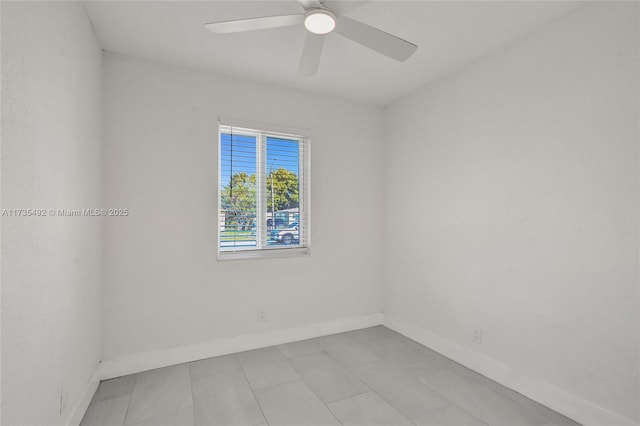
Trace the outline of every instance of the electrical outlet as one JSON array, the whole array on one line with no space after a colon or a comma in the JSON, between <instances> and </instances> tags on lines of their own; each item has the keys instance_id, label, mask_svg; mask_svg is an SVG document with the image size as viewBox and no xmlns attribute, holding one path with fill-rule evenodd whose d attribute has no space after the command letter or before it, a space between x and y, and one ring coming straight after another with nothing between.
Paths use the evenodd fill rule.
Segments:
<instances>
[{"instance_id":1,"label":"electrical outlet","mask_svg":"<svg viewBox=\"0 0 640 426\"><path fill-rule=\"evenodd\" d=\"M473 342L478 344L482 344L483 336L483 329L481 328L474 327L472 330L472 338Z\"/></svg>"},{"instance_id":2,"label":"electrical outlet","mask_svg":"<svg viewBox=\"0 0 640 426\"><path fill-rule=\"evenodd\" d=\"M267 316L266 311L259 311L258 316L258 321L261 322L266 322L267 320Z\"/></svg>"}]
</instances>

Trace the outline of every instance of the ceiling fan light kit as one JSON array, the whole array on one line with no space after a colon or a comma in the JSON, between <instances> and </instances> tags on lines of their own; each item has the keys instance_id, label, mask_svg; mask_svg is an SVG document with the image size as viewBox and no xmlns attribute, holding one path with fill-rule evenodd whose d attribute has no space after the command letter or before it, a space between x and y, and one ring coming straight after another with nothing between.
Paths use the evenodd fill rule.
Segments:
<instances>
[{"instance_id":1,"label":"ceiling fan light kit","mask_svg":"<svg viewBox=\"0 0 640 426\"><path fill-rule=\"evenodd\" d=\"M335 29L336 23L336 16L331 11L324 9L317 8L315 9L311 9L306 12L304 22L305 28L312 33L321 35L329 33Z\"/></svg>"},{"instance_id":2,"label":"ceiling fan light kit","mask_svg":"<svg viewBox=\"0 0 640 426\"><path fill-rule=\"evenodd\" d=\"M303 24L308 31L304 45L300 62L299 71L299 76L312 76L316 74L323 48L325 36L332 32L398 61L403 61L409 58L417 49L416 45L379 29L343 16L338 17L326 4L330 4L330 1L298 0L305 9L304 14L282 15L243 19L221 22L213 22L205 24L206 29L216 34L241 32L284 27Z\"/></svg>"}]
</instances>

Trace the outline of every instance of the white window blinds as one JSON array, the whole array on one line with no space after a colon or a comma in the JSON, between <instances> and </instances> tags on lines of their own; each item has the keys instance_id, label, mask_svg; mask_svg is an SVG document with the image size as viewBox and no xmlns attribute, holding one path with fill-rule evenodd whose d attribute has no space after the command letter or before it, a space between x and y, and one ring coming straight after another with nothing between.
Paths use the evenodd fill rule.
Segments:
<instances>
[{"instance_id":1,"label":"white window blinds","mask_svg":"<svg viewBox=\"0 0 640 426\"><path fill-rule=\"evenodd\" d=\"M218 253L219 259L308 254L310 245L309 178L309 139L302 136L231 125L221 122L219 126Z\"/></svg>"}]
</instances>

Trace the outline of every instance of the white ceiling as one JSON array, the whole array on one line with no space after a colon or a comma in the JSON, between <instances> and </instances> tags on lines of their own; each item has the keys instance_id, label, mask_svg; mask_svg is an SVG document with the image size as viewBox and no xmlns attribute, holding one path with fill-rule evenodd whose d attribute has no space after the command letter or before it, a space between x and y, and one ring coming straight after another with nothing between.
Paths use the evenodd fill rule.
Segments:
<instances>
[{"instance_id":1,"label":"white ceiling","mask_svg":"<svg viewBox=\"0 0 640 426\"><path fill-rule=\"evenodd\" d=\"M237 1L88 1L86 7L100 41L106 50L213 72L288 86L362 102L384 105L515 40L578 7L582 3L574 1L393 1L339 2L335 8L337 12L401 37L418 45L416 53L405 62L397 62L335 34L328 34L317 75L313 77L298 77L297 72L306 29L300 26L230 34L212 34L202 27L206 22L283 14L301 13L303 9L297 1Z\"/></svg>"}]
</instances>

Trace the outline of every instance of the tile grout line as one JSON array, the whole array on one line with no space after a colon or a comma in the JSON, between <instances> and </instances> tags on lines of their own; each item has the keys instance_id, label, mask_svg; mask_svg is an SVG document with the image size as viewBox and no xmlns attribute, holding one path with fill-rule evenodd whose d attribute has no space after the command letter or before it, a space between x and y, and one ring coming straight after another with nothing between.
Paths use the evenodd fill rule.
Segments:
<instances>
[{"instance_id":1,"label":"tile grout line","mask_svg":"<svg viewBox=\"0 0 640 426\"><path fill-rule=\"evenodd\" d=\"M404 418L412 424L415 425L414 420L415 420L421 416L419 416L413 419L409 418L408 416L403 413L397 408L389 401L377 392L371 388L371 392L375 393L379 397L402 417ZM367 386L369 387L370 386L359 377L354 371L350 370L348 371L350 371L360 380ZM448 406L453 404L448 399L444 398L442 398L449 402ZM433 410L430 410L430 412L437 410L437 408ZM443 408L445 407L441 407L439 408Z\"/></svg>"},{"instance_id":2,"label":"tile grout line","mask_svg":"<svg viewBox=\"0 0 640 426\"><path fill-rule=\"evenodd\" d=\"M382 400L390 407L394 410L403 418L407 420L411 424L415 425L414 420L409 418L403 413L399 410L386 399L381 395L373 389L354 371L350 368L358 365L362 365L362 363L358 363L351 366L344 366L364 384L375 394ZM367 348L363 343L359 342L354 338L352 336L348 335L351 339L360 345L368 349L374 353L378 356L378 360L372 362L384 359L376 353ZM379 337L370 340L369 342L381 340L385 337Z\"/></svg>"},{"instance_id":3,"label":"tile grout line","mask_svg":"<svg viewBox=\"0 0 640 426\"><path fill-rule=\"evenodd\" d=\"M452 360L450 360L459 366L464 369L460 374L486 389L511 401L519 406L525 407L522 401L518 401L517 398L523 398L527 405L534 404L540 405L541 409L537 407L530 407L533 409L542 411L542 415L548 423L553 423L553 419L549 415L559 415L568 419L567 417L557 412L538 402L527 397L522 394L495 381L486 376ZM455 369L450 370L458 374L458 373ZM491 383L489 385L484 383L484 381ZM463 371L468 369L470 373ZM506 393L504 390L497 388L502 388L506 389ZM571 418L570 421L574 422Z\"/></svg>"},{"instance_id":4,"label":"tile grout line","mask_svg":"<svg viewBox=\"0 0 640 426\"><path fill-rule=\"evenodd\" d=\"M369 393L377 393L371 389L367 384L363 382L358 378L363 384L365 386L369 389L368 390L352 395L340 398L330 401L326 402L327 405L342 401Z\"/></svg>"},{"instance_id":5,"label":"tile grout line","mask_svg":"<svg viewBox=\"0 0 640 426\"><path fill-rule=\"evenodd\" d=\"M451 401L448 405L430 410L426 413L411 420L411 421L415 426L415 420L416 420L425 415L429 415L434 413L438 411L444 410L450 407L453 407L457 409L462 411L471 417L477 420L482 423L486 426L492 426L484 420L472 414L465 409L459 405L452 402ZM543 426L542 424L537 426Z\"/></svg>"},{"instance_id":6,"label":"tile grout line","mask_svg":"<svg viewBox=\"0 0 640 426\"><path fill-rule=\"evenodd\" d=\"M291 366L296 372L300 377L300 379L311 391L320 401L324 405L327 410L336 420L340 425L344 425L342 423L328 406L313 389L304 379L304 374L301 374L299 370L296 368L294 364L287 359L287 360ZM327 356L331 357L329 354Z\"/></svg>"},{"instance_id":7,"label":"tile grout line","mask_svg":"<svg viewBox=\"0 0 640 426\"><path fill-rule=\"evenodd\" d=\"M191 395L192 402L193 422L194 426L196 426L196 422L195 401L193 388L193 384L192 368L192 362L190 362L186 364L188 364L189 376Z\"/></svg>"},{"instance_id":8,"label":"tile grout line","mask_svg":"<svg viewBox=\"0 0 640 426\"><path fill-rule=\"evenodd\" d=\"M237 352L232 355L239 365L244 377L247 384L261 413L263 417L264 422L266 422L268 426L269 424L270 426L269 421L266 416L258 398L257 397L253 388L247 376L243 366L238 357L237 356Z\"/></svg>"},{"instance_id":9,"label":"tile grout line","mask_svg":"<svg viewBox=\"0 0 640 426\"><path fill-rule=\"evenodd\" d=\"M460 376L464 379L468 380L476 385L481 387L483 392L487 392L503 398L515 404L519 408L527 408L519 402L514 400L503 394L485 385L480 381L474 378L450 368L446 370L443 370ZM463 411L472 417L479 420L487 425L491 425L490 420L473 413L466 408L454 402L450 404ZM535 426L543 426L552 421L545 414L541 414L546 422ZM428 384L422 383L427 387L439 395L443 395ZM443 372L441 371L421 376L419 377L426 377ZM449 399L443 396L444 400L449 400ZM522 413L519 409L517 413ZM437 411L435 409L429 412Z\"/></svg>"},{"instance_id":10,"label":"tile grout line","mask_svg":"<svg viewBox=\"0 0 640 426\"><path fill-rule=\"evenodd\" d=\"M349 370L350 366L344 362L333 356L330 351L319 343L318 343L326 353L339 364ZM361 343L356 341L356 340L349 336L345 336L353 342L367 350L375 355L378 358L369 362L374 362L382 358L379 355L372 351ZM323 337L327 337L334 336L343 334L345 335L348 333L339 333L333 335L325 336ZM363 363L354 363L353 366L358 365Z\"/></svg>"},{"instance_id":11,"label":"tile grout line","mask_svg":"<svg viewBox=\"0 0 640 426\"><path fill-rule=\"evenodd\" d=\"M135 388L137 384L138 374L136 373L134 377L134 385L131 392L127 406L127 407L124 420L123 421L123 426L126 425L127 419L128 414L131 403L132 398L135 391Z\"/></svg>"},{"instance_id":12,"label":"tile grout line","mask_svg":"<svg viewBox=\"0 0 640 426\"><path fill-rule=\"evenodd\" d=\"M504 399L514 404L519 408L528 409L524 404L483 383L481 379L485 379L493 382L492 380L480 374L481 377L476 377L465 372L460 372L451 368L442 371L447 371L460 376L464 379L468 380L481 388L485 392L495 395ZM482 418L456 403L451 404L464 412L488 425L489 425L489 421ZM545 421L542 426L553 421L548 416L546 412L542 412L541 414ZM441 395L437 390L427 384L422 383L435 392ZM440 373L442 372L436 372L421 376L425 377ZM545 406L540 404L544 410L551 410ZM538 402L529 399L523 396L528 401L536 403ZM462 366L474 373L478 373L466 367ZM535 412L539 410L534 407ZM497 385L502 386L498 383L494 381Z\"/></svg>"},{"instance_id":13,"label":"tile grout line","mask_svg":"<svg viewBox=\"0 0 640 426\"><path fill-rule=\"evenodd\" d=\"M268 389L274 387L290 383L297 381L302 380L302 377L300 377L293 379L284 381L284 382L274 384L254 389L256 391L260 391L264 389ZM247 382L250 384L251 386L251 382Z\"/></svg>"},{"instance_id":14,"label":"tile grout line","mask_svg":"<svg viewBox=\"0 0 640 426\"><path fill-rule=\"evenodd\" d=\"M345 369L349 373L353 375L360 383L368 389L367 391L359 392L359 393L334 400L326 402L324 404L328 404L346 399L367 393L373 390L356 375L343 364L333 357L325 350L321 348L321 351L308 354L304 354L293 357L287 360L290 361L293 359L305 356L311 355L324 354L330 358L337 366L337 367ZM292 367L294 368L305 383L311 388L311 387L304 379L304 375L297 369L293 363L291 363ZM318 394L317 396L322 400Z\"/></svg>"},{"instance_id":15,"label":"tile grout line","mask_svg":"<svg viewBox=\"0 0 640 426\"><path fill-rule=\"evenodd\" d=\"M446 369L441 371L450 371L468 378L473 382L479 384L489 390L510 400L516 404L525 407L517 398L522 398L527 402L542 406L542 415L547 421L547 423L553 423L556 416L562 417L563 421L569 420L573 426L583 426L564 415L526 396L515 390L505 386L486 376L430 348L415 340L396 332L396 333L405 338L410 340L415 344L431 352L439 358L443 358L447 365ZM507 393L501 390L495 389L491 386L483 383L485 381L491 382L491 384L506 389ZM453 405L478 419L478 417L470 413L465 409L454 403ZM434 372L419 377L421 377L439 373ZM423 354L432 359L428 354Z\"/></svg>"},{"instance_id":16,"label":"tile grout line","mask_svg":"<svg viewBox=\"0 0 640 426\"><path fill-rule=\"evenodd\" d=\"M332 356L328 351L328 354L333 360L346 369L365 385L372 392L378 396L394 410L401 416L413 424L413 421L406 416L402 413L394 406L377 392L373 389L359 376L350 368L358 365L362 365L364 363L357 363L349 366L341 362L337 359ZM343 333L354 342L363 347L369 350L371 350L359 342L347 333ZM384 359L372 351L371 352L378 356L378 359L371 362L375 362L382 359ZM381 340L381 337L370 340L372 341Z\"/></svg>"},{"instance_id":17,"label":"tile grout line","mask_svg":"<svg viewBox=\"0 0 640 426\"><path fill-rule=\"evenodd\" d=\"M445 401L449 403L443 407L436 408L432 410L430 410L427 414L435 411L455 404L447 398L442 395L417 379L417 377L410 375L411 378L429 390L434 392ZM371 389L371 391L377 395L386 403L403 417L411 423L415 425L414 420L418 419L420 416L412 419L407 416L399 410L392 404L375 390ZM359 365L368 364L366 363L360 363L350 366L344 366L353 374L368 387L371 387L355 372L351 368ZM383 357L374 352L378 356L378 360L371 362L374 363L380 360L389 359L388 357ZM363 343L359 342L352 337L348 336L357 343L362 346L370 350ZM372 339L368 342L378 341L383 339L386 337L377 337L379 338Z\"/></svg>"}]
</instances>

